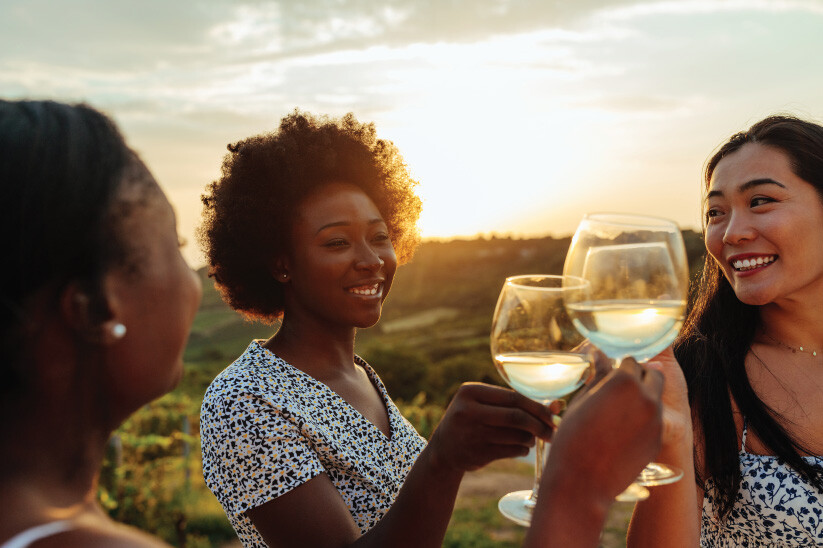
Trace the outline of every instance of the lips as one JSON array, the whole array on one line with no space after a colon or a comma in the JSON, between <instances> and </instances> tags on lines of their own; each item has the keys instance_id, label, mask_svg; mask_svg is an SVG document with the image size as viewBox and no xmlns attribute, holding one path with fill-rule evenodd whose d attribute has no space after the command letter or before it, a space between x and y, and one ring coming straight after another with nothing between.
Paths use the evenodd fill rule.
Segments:
<instances>
[{"instance_id":1,"label":"lips","mask_svg":"<svg viewBox=\"0 0 823 548\"><path fill-rule=\"evenodd\" d=\"M365 284L349 287L347 289L349 292L359 296L371 297L372 296L378 296L382 294L382 283L380 282L371 283Z\"/></svg>"},{"instance_id":2,"label":"lips","mask_svg":"<svg viewBox=\"0 0 823 548\"><path fill-rule=\"evenodd\" d=\"M778 257L777 255L766 254L762 255L749 255L745 257L738 256L730 258L729 262L736 272L745 272L758 269L773 263Z\"/></svg>"}]
</instances>

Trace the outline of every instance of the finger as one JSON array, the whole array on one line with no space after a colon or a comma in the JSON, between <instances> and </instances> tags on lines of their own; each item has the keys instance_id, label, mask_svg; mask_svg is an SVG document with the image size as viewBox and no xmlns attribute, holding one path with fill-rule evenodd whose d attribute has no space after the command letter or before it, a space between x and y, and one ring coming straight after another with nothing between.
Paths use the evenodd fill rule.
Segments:
<instances>
[{"instance_id":1,"label":"finger","mask_svg":"<svg viewBox=\"0 0 823 548\"><path fill-rule=\"evenodd\" d=\"M633 358L627 357L621 360L619 365L618 370L639 378L643 378L644 371L643 367Z\"/></svg>"},{"instance_id":2,"label":"finger","mask_svg":"<svg viewBox=\"0 0 823 548\"><path fill-rule=\"evenodd\" d=\"M533 415L547 424L551 422L551 413L547 406L524 396L510 389L481 383L464 383L458 391L458 396L468 398L480 403L498 407L511 408L519 408Z\"/></svg>"},{"instance_id":3,"label":"finger","mask_svg":"<svg viewBox=\"0 0 823 548\"><path fill-rule=\"evenodd\" d=\"M657 400L660 399L663 391L664 383L664 377L662 372L658 370L649 368L650 369L646 369L646 373L642 380L642 384L646 392L651 395Z\"/></svg>"},{"instance_id":4,"label":"finger","mask_svg":"<svg viewBox=\"0 0 823 548\"><path fill-rule=\"evenodd\" d=\"M489 445L484 452L483 456L485 461L489 462L500 459L509 458L523 457L529 454L531 449L530 447L515 445L504 445Z\"/></svg>"},{"instance_id":5,"label":"finger","mask_svg":"<svg viewBox=\"0 0 823 548\"><path fill-rule=\"evenodd\" d=\"M477 409L474 419L487 426L525 431L532 436L548 439L551 435L552 427L551 414L545 407L545 419L537 417L517 407L504 407L485 405Z\"/></svg>"},{"instance_id":6,"label":"finger","mask_svg":"<svg viewBox=\"0 0 823 548\"><path fill-rule=\"evenodd\" d=\"M554 420L556 415L558 415L564 411L565 411L568 403L564 400L555 400L549 405L549 409L552 414L552 420Z\"/></svg>"},{"instance_id":7,"label":"finger","mask_svg":"<svg viewBox=\"0 0 823 548\"><path fill-rule=\"evenodd\" d=\"M486 443L497 445L517 445L525 447L532 447L535 443L535 437L530 433L524 430L501 427L497 427L489 426L485 431L485 435L482 440Z\"/></svg>"},{"instance_id":8,"label":"finger","mask_svg":"<svg viewBox=\"0 0 823 548\"><path fill-rule=\"evenodd\" d=\"M593 344L588 339L581 343L572 349L572 352L582 355L594 365L592 377L602 378L605 375L613 368L613 360L607 356Z\"/></svg>"}]
</instances>

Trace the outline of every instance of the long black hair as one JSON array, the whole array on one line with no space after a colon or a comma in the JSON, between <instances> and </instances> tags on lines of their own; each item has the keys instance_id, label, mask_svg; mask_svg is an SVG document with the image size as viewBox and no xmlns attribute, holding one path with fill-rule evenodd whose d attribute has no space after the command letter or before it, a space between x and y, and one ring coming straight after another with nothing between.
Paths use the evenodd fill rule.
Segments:
<instances>
[{"instance_id":1,"label":"long black hair","mask_svg":"<svg viewBox=\"0 0 823 548\"><path fill-rule=\"evenodd\" d=\"M31 334L37 330L30 313L33 299L55 299L69 281L79 282L92 299L99 295L99 285L103 274L110 265L122 257L123 247L113 229L110 212L116 198L124 170L134 156L111 120L93 108L83 105L70 105L47 101L0 101L0 229L4 267L0 269L0 402L0 420L4 420L13 407L13 401L25 396L31 381L31 367L27 366L23 350Z\"/></svg>"},{"instance_id":2,"label":"long black hair","mask_svg":"<svg viewBox=\"0 0 823 548\"><path fill-rule=\"evenodd\" d=\"M753 342L760 322L759 307L745 304L738 299L716 261L707 254L701 278L693 295L693 304L674 348L687 380L690 403L699 422L703 440L704 473L702 478L698 470L698 483L704 485L705 480L711 478L716 486L716 498L720 517L726 516L733 506L741 480L738 456L737 433L733 417L730 395L747 421L748 426L773 453L823 491L823 472L807 463L800 454L808 451L797 440L793 439L775 418L775 413L758 398L749 381L745 367L745 359ZM779 149L789 157L792 172L815 188L823 201L823 126L788 116L771 116L755 124L749 130L733 135L707 162L704 181L708 190L714 170L722 159L748 143L758 143ZM823 207L822 202L809 207Z\"/></svg>"}]
</instances>

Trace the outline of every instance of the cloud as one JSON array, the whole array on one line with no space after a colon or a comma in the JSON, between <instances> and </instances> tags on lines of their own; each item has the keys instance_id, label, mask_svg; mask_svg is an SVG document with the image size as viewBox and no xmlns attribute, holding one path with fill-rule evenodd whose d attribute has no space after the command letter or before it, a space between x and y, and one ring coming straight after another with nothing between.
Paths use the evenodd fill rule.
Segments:
<instances>
[{"instance_id":1,"label":"cloud","mask_svg":"<svg viewBox=\"0 0 823 548\"><path fill-rule=\"evenodd\" d=\"M670 15L710 14L736 12L759 12L774 13L801 12L819 15L823 14L823 5L817 0L659 0L658 1L634 2L625 6L609 8L603 11L609 18L629 19L645 16L662 14Z\"/></svg>"}]
</instances>

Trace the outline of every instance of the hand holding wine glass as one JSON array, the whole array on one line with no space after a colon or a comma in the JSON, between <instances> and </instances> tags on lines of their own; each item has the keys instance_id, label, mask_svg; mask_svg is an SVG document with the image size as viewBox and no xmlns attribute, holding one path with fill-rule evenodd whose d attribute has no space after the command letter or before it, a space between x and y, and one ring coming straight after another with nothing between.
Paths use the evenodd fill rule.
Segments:
<instances>
[{"instance_id":1,"label":"hand holding wine glass","mask_svg":"<svg viewBox=\"0 0 823 548\"><path fill-rule=\"evenodd\" d=\"M618 369L611 369L605 377L596 382L573 401L563 419L563 423L552 438L552 447L547 460L538 501L524 547L553 546L597 546L609 509L615 498L637 475L640 470L659 450L661 443L661 397L663 378L659 372L645 369L632 359L625 359Z\"/></svg>"},{"instance_id":2,"label":"hand holding wine glass","mask_svg":"<svg viewBox=\"0 0 823 548\"><path fill-rule=\"evenodd\" d=\"M583 386L593 373L592 356L581 346L584 341L573 325L564 305L564 301L583 301L588 293L588 284L583 280L559 276L535 275L509 277L504 284L494 314L491 337L491 351L494 362L500 374L512 388L535 401L548 405L559 399L568 397ZM499 504L500 511L507 517L520 524L529 525L544 460L542 440L537 440L536 447L535 489L510 493L502 498Z\"/></svg>"}]
</instances>

